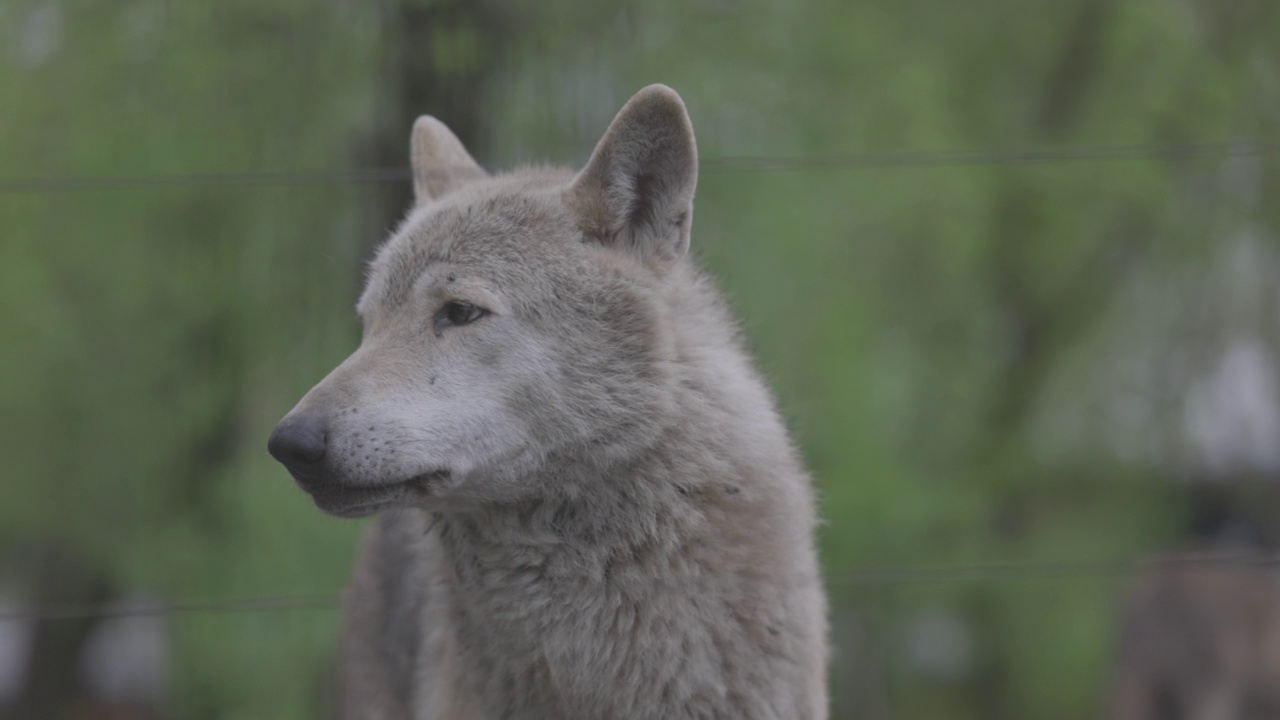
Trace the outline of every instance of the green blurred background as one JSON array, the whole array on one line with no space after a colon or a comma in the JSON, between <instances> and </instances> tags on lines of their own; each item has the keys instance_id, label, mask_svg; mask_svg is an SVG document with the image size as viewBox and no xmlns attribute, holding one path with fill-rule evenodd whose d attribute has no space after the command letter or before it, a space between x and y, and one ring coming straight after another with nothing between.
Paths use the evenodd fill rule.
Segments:
<instances>
[{"instance_id":1,"label":"green blurred background","mask_svg":"<svg viewBox=\"0 0 1280 720\"><path fill-rule=\"evenodd\" d=\"M407 206L406 157L409 124L421 112L443 118L489 169L542 160L581 163L617 108L641 85L664 81L686 98L704 159L692 244L730 296L820 486L836 651L832 672L833 718L1094 718L1107 690L1122 559L1184 544L1193 533L1245 518L1262 545L1273 530L1266 489L1280 467L1280 247L1280 5L1272 0L1096 0L854 3L831 0L646 0L639 2L473 0L225 0L218 2L0 0L0 715L17 718L312 718L326 715L337 605L360 524L322 516L264 451L272 424L359 340L353 309L365 259ZM80 611L103 602L116 615Z\"/></svg>"}]
</instances>

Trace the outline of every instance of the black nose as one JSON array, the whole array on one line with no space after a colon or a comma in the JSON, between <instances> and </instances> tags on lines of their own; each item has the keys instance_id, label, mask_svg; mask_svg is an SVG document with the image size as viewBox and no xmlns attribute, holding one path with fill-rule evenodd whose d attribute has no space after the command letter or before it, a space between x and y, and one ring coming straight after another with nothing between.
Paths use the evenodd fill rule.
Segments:
<instances>
[{"instance_id":1,"label":"black nose","mask_svg":"<svg viewBox=\"0 0 1280 720\"><path fill-rule=\"evenodd\" d=\"M312 469L323 459L326 449L326 419L321 413L307 412L283 420L273 431L268 442L268 452L292 472L305 472Z\"/></svg>"}]
</instances>

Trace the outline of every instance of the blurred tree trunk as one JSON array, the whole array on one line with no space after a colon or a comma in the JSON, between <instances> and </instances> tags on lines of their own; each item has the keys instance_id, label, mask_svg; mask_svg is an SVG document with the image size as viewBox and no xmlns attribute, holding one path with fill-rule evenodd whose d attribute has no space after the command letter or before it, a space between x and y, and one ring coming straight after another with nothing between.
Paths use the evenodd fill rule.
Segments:
<instances>
[{"instance_id":1,"label":"blurred tree trunk","mask_svg":"<svg viewBox=\"0 0 1280 720\"><path fill-rule=\"evenodd\" d=\"M1004 473L997 481L1006 489L996 504L991 532L998 537L1023 524L1019 521L1027 512L1028 492L1007 492L1023 483L1025 466L1015 458L1005 458L1024 446L1021 432L1033 403L1061 349L1106 305L1097 297L1099 288L1114 286L1099 279L1095 262L1086 263L1061 295L1048 296L1035 284L1040 276L1029 257L1028 239L1043 233L1044 207L1054 199L1046 197L1018 173L1010 173L994 215L993 241L988 262L988 275L995 305L1004 325L1006 357L985 418L985 439L977 445L972 468L981 474ZM1030 133L1038 144L1053 145L1066 136L1088 103L1112 20L1115 0L1081 0L1071 24L1064 29L1063 40L1043 85L1044 90L1033 110ZM1020 713L1008 690L1008 679L1013 673L1007 654L998 652L985 659L971 682L977 705L988 719L1016 718ZM981 631L997 649L1011 646L1002 636L1009 631L999 615L1000 589L990 586L980 590L975 600ZM1097 245L1101 258L1110 258L1110 242L1102 240Z\"/></svg>"},{"instance_id":2,"label":"blurred tree trunk","mask_svg":"<svg viewBox=\"0 0 1280 720\"><path fill-rule=\"evenodd\" d=\"M991 281L1004 317L1010 343L1003 385L996 394L988 421L991 441L997 444L1017 432L1054 356L1068 328L1086 324L1087 311L1100 305L1090 294L1106 284L1100 282L1091 263L1071 287L1071 298L1040 298L1032 287L1037 276L1026 260L1027 238L1036 236L1040 205L1052 199L1040 196L1016 174L1011 174L997 218L996 239L991 252ZM1061 51L1052 67L1034 115L1032 135L1047 145L1054 145L1072 126L1088 101L1090 88L1099 67L1114 4L1114 0L1084 0L1073 23L1066 32Z\"/></svg>"},{"instance_id":3,"label":"blurred tree trunk","mask_svg":"<svg viewBox=\"0 0 1280 720\"><path fill-rule=\"evenodd\" d=\"M77 670L84 645L100 617L51 618L36 619L32 637L26 657L25 677L10 716L27 720L59 720L68 716L85 693ZM42 609L70 605L91 605L106 602L112 597L111 584L105 573L87 558L56 540L47 540L25 552L24 573L29 579L33 607Z\"/></svg>"},{"instance_id":4,"label":"blurred tree trunk","mask_svg":"<svg viewBox=\"0 0 1280 720\"><path fill-rule=\"evenodd\" d=\"M376 123L359 152L356 164L384 168L405 166L408 161L409 133L415 118L426 113L443 120L477 158L483 158L488 124L484 114L486 85L501 64L503 49L510 46L517 23L512 18L513 9L494 2L458 0L392 0L382 5L383 40ZM408 181L378 185L369 203L369 230L364 239L370 249L385 238L385 234L401 220L412 201L412 187Z\"/></svg>"}]
</instances>

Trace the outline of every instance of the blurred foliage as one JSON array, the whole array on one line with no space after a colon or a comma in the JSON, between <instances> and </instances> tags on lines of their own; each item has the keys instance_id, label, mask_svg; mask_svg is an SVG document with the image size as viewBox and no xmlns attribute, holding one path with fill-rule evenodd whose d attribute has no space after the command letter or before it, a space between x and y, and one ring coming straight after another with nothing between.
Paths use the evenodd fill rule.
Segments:
<instances>
[{"instance_id":1,"label":"blurred foliage","mask_svg":"<svg viewBox=\"0 0 1280 720\"><path fill-rule=\"evenodd\" d=\"M189 599L328 592L341 587L359 527L318 514L263 452L271 424L358 341L352 309L364 257L404 207L404 184L211 182L206 173L319 171L402 164L409 122L420 111L439 115L493 168L546 159L582 161L621 101L649 81L674 85L690 105L704 162L693 244L733 301L821 486L838 655L833 677L836 717L1075 718L1094 713L1106 684L1115 578L979 579L877 587L848 582L849 567L1121 557L1158 546L1181 529L1185 505L1175 483L1199 472L1194 451L1163 440L1185 411L1175 382L1136 429L1114 420L1115 375L1136 357L1154 368L1182 336L1217 326L1218 314L1188 328L1173 322L1214 294L1196 283L1224 248L1247 232L1275 252L1276 155L854 166L865 153L1274 141L1280 106L1280 6L1266 0L1071 0L1043 4L725 0L519 4L514 2L237 0L215 3L12 0L0 5L0 165L5 179L159 175L170 181L93 189L7 187L0 194L0 342L6 348L0 394L0 437L6 438L0 544L16 553L49 537L72 546L109 576L116 594ZM332 610L174 617L172 682L165 716L189 718L314 718L337 621ZM968 658L951 674L924 673L904 639L919 617L958 618ZM719 158L824 157L831 165L755 172ZM21 597L21 572L0 576Z\"/></svg>"}]
</instances>

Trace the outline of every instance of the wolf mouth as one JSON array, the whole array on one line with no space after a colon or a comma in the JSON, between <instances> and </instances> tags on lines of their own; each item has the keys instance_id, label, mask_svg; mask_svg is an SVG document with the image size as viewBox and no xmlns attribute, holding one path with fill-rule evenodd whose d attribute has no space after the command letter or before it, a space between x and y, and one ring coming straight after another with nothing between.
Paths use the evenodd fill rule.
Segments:
<instances>
[{"instance_id":1,"label":"wolf mouth","mask_svg":"<svg viewBox=\"0 0 1280 720\"><path fill-rule=\"evenodd\" d=\"M402 481L372 485L358 485L332 484L319 486L309 485L305 487L318 508L329 514L341 517L363 517L391 507L408 505L431 495L430 484L448 476L448 470L433 470Z\"/></svg>"}]
</instances>

